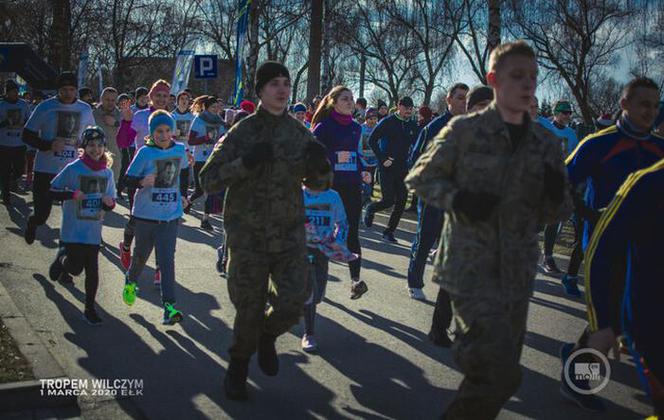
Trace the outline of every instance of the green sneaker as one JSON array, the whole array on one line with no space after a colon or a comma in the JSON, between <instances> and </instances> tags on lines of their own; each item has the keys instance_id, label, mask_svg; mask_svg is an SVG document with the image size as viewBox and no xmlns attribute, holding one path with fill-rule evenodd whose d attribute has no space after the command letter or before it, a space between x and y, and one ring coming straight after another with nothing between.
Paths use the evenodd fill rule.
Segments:
<instances>
[{"instance_id":1,"label":"green sneaker","mask_svg":"<svg viewBox=\"0 0 664 420\"><path fill-rule=\"evenodd\" d=\"M123 302L129 306L133 305L136 299L136 295L138 290L137 284L134 282L126 282L123 291Z\"/></svg>"},{"instance_id":2,"label":"green sneaker","mask_svg":"<svg viewBox=\"0 0 664 420\"><path fill-rule=\"evenodd\" d=\"M164 305L164 310L163 325L172 325L181 322L183 319L183 313L180 311L174 308L173 304L166 302Z\"/></svg>"}]
</instances>

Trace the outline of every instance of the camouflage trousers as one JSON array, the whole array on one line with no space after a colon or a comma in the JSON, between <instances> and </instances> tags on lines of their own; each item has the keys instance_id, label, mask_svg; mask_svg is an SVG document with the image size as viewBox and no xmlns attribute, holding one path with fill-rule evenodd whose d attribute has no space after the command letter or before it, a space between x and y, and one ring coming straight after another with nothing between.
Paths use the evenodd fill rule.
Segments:
<instances>
[{"instance_id":1,"label":"camouflage trousers","mask_svg":"<svg viewBox=\"0 0 664 420\"><path fill-rule=\"evenodd\" d=\"M270 254L235 249L229 246L228 275L228 286L229 296L236 310L234 325L234 339L229 351L231 358L249 358L255 352L259 338L264 333L275 336L281 335L293 325L298 323L303 311L304 303L308 296L306 249L296 250L284 253ZM266 310L267 302L269 306Z\"/></svg>"},{"instance_id":2,"label":"camouflage trousers","mask_svg":"<svg viewBox=\"0 0 664 420\"><path fill-rule=\"evenodd\" d=\"M453 345L455 360L464 376L457 394L445 412L443 419L470 419L474 420L495 419L502 407L518 389L521 383L521 369L519 364L526 328L528 305L528 298L510 302L488 297L476 298L462 297L451 295L452 309L457 328L457 336Z\"/></svg>"}]
</instances>

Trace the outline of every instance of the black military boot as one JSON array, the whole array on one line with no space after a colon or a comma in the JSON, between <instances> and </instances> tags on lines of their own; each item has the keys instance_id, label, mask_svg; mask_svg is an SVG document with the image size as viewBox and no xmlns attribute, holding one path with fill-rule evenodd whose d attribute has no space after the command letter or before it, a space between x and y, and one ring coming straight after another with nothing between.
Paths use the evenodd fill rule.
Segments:
<instances>
[{"instance_id":1,"label":"black military boot","mask_svg":"<svg viewBox=\"0 0 664 420\"><path fill-rule=\"evenodd\" d=\"M276 337L268 334L263 334L260 338L257 349L259 366L264 373L269 376L277 376L279 369L279 365L278 358L275 346Z\"/></svg>"},{"instance_id":2,"label":"black military boot","mask_svg":"<svg viewBox=\"0 0 664 420\"><path fill-rule=\"evenodd\" d=\"M248 370L249 359L241 359L231 358L224 381L225 394L228 399L238 401L248 400L248 395L246 385Z\"/></svg>"}]
</instances>

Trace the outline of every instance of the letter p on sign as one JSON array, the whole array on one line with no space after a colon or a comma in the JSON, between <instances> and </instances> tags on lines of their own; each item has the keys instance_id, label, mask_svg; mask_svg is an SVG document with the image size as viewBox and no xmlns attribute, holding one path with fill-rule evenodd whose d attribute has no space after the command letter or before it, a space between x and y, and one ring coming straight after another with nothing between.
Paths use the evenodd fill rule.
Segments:
<instances>
[{"instance_id":1,"label":"letter p on sign","mask_svg":"<svg viewBox=\"0 0 664 420\"><path fill-rule=\"evenodd\" d=\"M218 76L217 55L196 55L194 62L195 78L200 79L206 79L215 78Z\"/></svg>"}]
</instances>

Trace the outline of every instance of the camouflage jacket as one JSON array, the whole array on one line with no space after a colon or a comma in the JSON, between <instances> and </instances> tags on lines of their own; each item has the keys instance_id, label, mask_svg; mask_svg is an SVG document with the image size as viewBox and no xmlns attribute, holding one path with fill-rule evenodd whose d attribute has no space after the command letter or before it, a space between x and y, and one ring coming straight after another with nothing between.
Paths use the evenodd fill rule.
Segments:
<instances>
[{"instance_id":1,"label":"camouflage jacket","mask_svg":"<svg viewBox=\"0 0 664 420\"><path fill-rule=\"evenodd\" d=\"M426 152L421 156L406 179L407 186L426 202L448 212L442 234L441 248L436 261L434 279L450 292L462 296L497 295L508 298L522 298L531 294L539 252L537 235L543 224L565 220L572 213L572 203L568 186L564 188L563 202L555 206L544 192L544 168L547 163L567 179L559 139L538 124L530 122L524 138L514 150L509 137L509 132L493 102L485 111L455 118L440 132ZM464 222L453 216L452 204L454 195L459 190L489 193L499 196L500 201L487 221L472 223Z\"/></svg>"},{"instance_id":2,"label":"camouflage jacket","mask_svg":"<svg viewBox=\"0 0 664 420\"><path fill-rule=\"evenodd\" d=\"M218 193L226 188L224 208L224 224L228 247L250 251L276 253L298 248L304 250L306 245L304 225L305 219L302 192L302 182L306 175L312 173L312 167L321 164L308 157L307 144L316 141L311 133L298 121L288 115L274 116L259 106L257 112L238 123L218 142L200 173L200 179L203 189L208 193ZM273 147L274 159L251 170L243 166L242 157L250 151L254 144L268 141Z\"/></svg>"}]
</instances>

